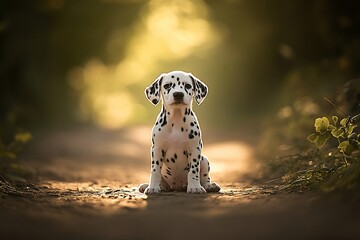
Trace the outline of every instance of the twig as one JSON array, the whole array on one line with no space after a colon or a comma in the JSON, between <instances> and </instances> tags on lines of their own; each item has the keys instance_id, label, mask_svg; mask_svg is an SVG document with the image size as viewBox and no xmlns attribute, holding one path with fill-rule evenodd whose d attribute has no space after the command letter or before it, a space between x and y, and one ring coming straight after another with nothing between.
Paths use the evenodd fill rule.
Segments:
<instances>
[{"instance_id":1,"label":"twig","mask_svg":"<svg viewBox=\"0 0 360 240\"><path fill-rule=\"evenodd\" d=\"M281 176L280 178L272 179L265 182L266 183L270 183L278 181L282 179Z\"/></svg>"},{"instance_id":2,"label":"twig","mask_svg":"<svg viewBox=\"0 0 360 240\"><path fill-rule=\"evenodd\" d=\"M10 183L0 174L0 176L4 181L5 182L8 184Z\"/></svg>"},{"instance_id":3,"label":"twig","mask_svg":"<svg viewBox=\"0 0 360 240\"><path fill-rule=\"evenodd\" d=\"M330 100L328 98L324 97L325 100L329 102L332 106L342 113L344 117L347 117L347 113L346 115L344 111L343 111Z\"/></svg>"}]
</instances>

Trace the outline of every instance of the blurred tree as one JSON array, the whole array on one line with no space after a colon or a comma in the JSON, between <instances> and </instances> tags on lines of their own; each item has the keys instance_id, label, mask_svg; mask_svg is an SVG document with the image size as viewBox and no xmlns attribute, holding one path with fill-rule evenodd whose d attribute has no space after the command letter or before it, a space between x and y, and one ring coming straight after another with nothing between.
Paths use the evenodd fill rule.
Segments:
<instances>
[{"instance_id":1,"label":"blurred tree","mask_svg":"<svg viewBox=\"0 0 360 240\"><path fill-rule=\"evenodd\" d=\"M214 105L225 106L222 110L235 121L246 118L246 114L255 117L260 117L267 113L274 113L279 107L293 102L300 97L307 95L313 96L317 99L335 93L336 88L351 79L359 76L360 36L360 15L356 12L360 11L360 2L354 1L288 1L284 0L266 1L207 1L213 10L213 18L227 26L227 38L222 47L218 52L212 67L218 69L213 77L220 80L213 83L226 99L217 99Z\"/></svg>"},{"instance_id":2,"label":"blurred tree","mask_svg":"<svg viewBox=\"0 0 360 240\"><path fill-rule=\"evenodd\" d=\"M174 67L190 71L202 78L211 87L206 109L207 121L217 123L225 121L236 122L247 119L262 118L277 111L280 107L291 103L304 95L314 96L319 99L326 95L334 93L336 88L351 79L359 77L360 59L360 1L329 1L325 0L313 1L259 0L255 1L245 0L241 1L227 0L223 1L205 0L212 23L218 23L217 28L224 37L216 48L209 52L206 59L196 56L171 63L158 63L166 69ZM36 125L73 123L76 119L77 104L76 97L66 80L70 70L77 66L82 66L94 58L101 59L102 63L109 64L118 62L124 57L125 43L132 34L134 21L142 21L142 9L149 2L129 0L39 0L33 1L5 0L0 2L0 122L13 122L19 119L25 124ZM226 119L219 119L223 114Z\"/></svg>"},{"instance_id":3,"label":"blurred tree","mask_svg":"<svg viewBox=\"0 0 360 240\"><path fill-rule=\"evenodd\" d=\"M12 0L1 2L0 27L0 122L12 122L19 118L24 123L39 126L46 124L62 124L74 121L76 114L76 102L66 81L68 71L74 66L83 64L86 59L96 56L108 62L121 57L112 55L107 53L105 43L115 26L126 30L128 26L137 15L139 10L139 3L131 1L114 1L84 0L73 1L57 0L43 0L31 1Z\"/></svg>"}]
</instances>

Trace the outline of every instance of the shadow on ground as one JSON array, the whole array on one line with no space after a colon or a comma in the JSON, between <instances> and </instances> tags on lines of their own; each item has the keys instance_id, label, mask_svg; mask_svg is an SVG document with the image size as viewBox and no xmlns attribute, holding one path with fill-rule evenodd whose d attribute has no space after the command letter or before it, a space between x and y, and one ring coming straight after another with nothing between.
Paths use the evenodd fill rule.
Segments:
<instances>
[{"instance_id":1,"label":"shadow on ground","mask_svg":"<svg viewBox=\"0 0 360 240\"><path fill-rule=\"evenodd\" d=\"M351 199L337 195L321 195L315 192L295 193L282 192L276 185L261 184L258 180L256 185L252 180L259 177L259 166L254 158L253 147L237 139L224 136L209 137L209 141L205 141L205 153L211 161L213 179L223 187L220 193L193 195L177 192L164 193L152 196L141 194L135 189L139 184L148 180L149 167L150 129L146 127L138 127L109 132L96 129L77 129L47 132L38 136L23 156L25 162L34 168L38 175L36 183L18 186L8 183L4 178L1 182L0 207L0 239L155 239L206 239L223 238L232 239L357 239L359 231L360 219L355 213L360 211L358 205Z\"/></svg>"}]
</instances>

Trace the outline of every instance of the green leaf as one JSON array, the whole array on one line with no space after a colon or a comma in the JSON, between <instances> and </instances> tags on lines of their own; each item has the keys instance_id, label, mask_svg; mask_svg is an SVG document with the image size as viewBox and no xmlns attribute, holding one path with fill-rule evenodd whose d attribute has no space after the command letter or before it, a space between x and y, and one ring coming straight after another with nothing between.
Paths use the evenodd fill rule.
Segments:
<instances>
[{"instance_id":1,"label":"green leaf","mask_svg":"<svg viewBox=\"0 0 360 240\"><path fill-rule=\"evenodd\" d=\"M354 149L353 148L349 142L350 141L344 141L340 143L338 147L339 148L341 152L348 154L351 154L352 153Z\"/></svg>"},{"instance_id":2,"label":"green leaf","mask_svg":"<svg viewBox=\"0 0 360 240\"><path fill-rule=\"evenodd\" d=\"M332 119L335 125L337 124L338 120L338 116L332 116Z\"/></svg>"},{"instance_id":3,"label":"green leaf","mask_svg":"<svg viewBox=\"0 0 360 240\"><path fill-rule=\"evenodd\" d=\"M315 124L314 125L317 133L318 132L322 134L326 133L328 129L329 125L329 121L328 118L324 117L320 118L318 118L315 120Z\"/></svg>"},{"instance_id":4,"label":"green leaf","mask_svg":"<svg viewBox=\"0 0 360 240\"><path fill-rule=\"evenodd\" d=\"M331 135L330 132L327 132L324 134L319 135L315 142L316 147L320 149L321 148L323 147L326 142L327 142Z\"/></svg>"},{"instance_id":5,"label":"green leaf","mask_svg":"<svg viewBox=\"0 0 360 240\"><path fill-rule=\"evenodd\" d=\"M358 125L350 124L348 128L348 135L351 135L353 131L357 126Z\"/></svg>"},{"instance_id":6,"label":"green leaf","mask_svg":"<svg viewBox=\"0 0 360 240\"><path fill-rule=\"evenodd\" d=\"M346 126L347 120L348 122L347 118L344 118L340 121L340 125L345 126Z\"/></svg>"},{"instance_id":7,"label":"green leaf","mask_svg":"<svg viewBox=\"0 0 360 240\"><path fill-rule=\"evenodd\" d=\"M328 130L332 131L333 130L337 128L333 125L329 124L328 129Z\"/></svg>"},{"instance_id":8,"label":"green leaf","mask_svg":"<svg viewBox=\"0 0 360 240\"><path fill-rule=\"evenodd\" d=\"M20 133L17 133L14 138L15 140L15 141L23 143L26 143L32 139L32 135L28 132L24 132Z\"/></svg>"},{"instance_id":9,"label":"green leaf","mask_svg":"<svg viewBox=\"0 0 360 240\"><path fill-rule=\"evenodd\" d=\"M338 145L339 150L340 149L341 149L345 148L348 144L349 146L349 141L344 141L342 142Z\"/></svg>"},{"instance_id":10,"label":"green leaf","mask_svg":"<svg viewBox=\"0 0 360 240\"><path fill-rule=\"evenodd\" d=\"M311 134L307 137L308 142L309 141L312 142L316 142L317 139L319 135L317 133L313 133Z\"/></svg>"},{"instance_id":11,"label":"green leaf","mask_svg":"<svg viewBox=\"0 0 360 240\"><path fill-rule=\"evenodd\" d=\"M335 138L339 138L344 132L343 128L337 128L333 130L332 129L331 133Z\"/></svg>"}]
</instances>

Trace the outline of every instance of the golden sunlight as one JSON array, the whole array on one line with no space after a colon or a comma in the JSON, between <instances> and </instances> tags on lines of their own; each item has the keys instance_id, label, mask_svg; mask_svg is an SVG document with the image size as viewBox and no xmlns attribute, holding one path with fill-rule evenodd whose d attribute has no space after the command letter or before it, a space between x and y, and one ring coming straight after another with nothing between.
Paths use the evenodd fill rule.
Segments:
<instances>
[{"instance_id":1,"label":"golden sunlight","mask_svg":"<svg viewBox=\"0 0 360 240\"><path fill-rule=\"evenodd\" d=\"M133 122L138 122L146 116L147 112L145 107L140 103L144 101L137 98L143 93L144 81L149 82L164 70L161 62L169 63L185 59L192 55L200 54L205 55L203 51L217 45L220 39L220 35L208 19L208 8L202 0L184 0L180 1L174 0L168 1L152 0L144 7L142 15L134 25L133 35L125 45L125 56L119 63L111 65L105 65L98 59L88 61L83 68L74 69L69 75L69 83L72 88L80 92L80 107L83 119L93 121L101 127L110 128L118 128ZM109 39L113 46L117 42ZM113 49L121 49L117 46Z\"/></svg>"},{"instance_id":2,"label":"golden sunlight","mask_svg":"<svg viewBox=\"0 0 360 240\"><path fill-rule=\"evenodd\" d=\"M211 173L214 179L218 181L225 182L229 182L234 181L234 178L240 179L246 174L255 174L259 167L255 160L254 162L253 155L253 149L249 146L241 142L232 141L230 142L224 142L212 144L207 144L204 148L204 155L208 157L211 162Z\"/></svg>"}]
</instances>

